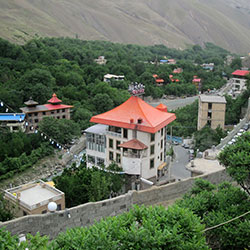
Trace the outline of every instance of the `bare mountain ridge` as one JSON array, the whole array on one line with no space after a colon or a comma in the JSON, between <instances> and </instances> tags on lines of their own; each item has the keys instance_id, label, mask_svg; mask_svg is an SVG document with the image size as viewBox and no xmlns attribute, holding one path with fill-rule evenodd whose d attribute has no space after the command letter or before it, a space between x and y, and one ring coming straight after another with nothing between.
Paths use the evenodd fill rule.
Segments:
<instances>
[{"instance_id":1,"label":"bare mountain ridge","mask_svg":"<svg viewBox=\"0 0 250 250\"><path fill-rule=\"evenodd\" d=\"M61 36L78 37L85 40L105 40L124 43L135 43L145 45L160 44L164 44L170 47L184 49L187 44L202 44L205 42L212 42L228 50L239 53L245 53L250 51L250 0L244 0L130 0L32 0L0 0L0 36L13 42L22 43L34 37L47 36Z\"/></svg>"}]
</instances>

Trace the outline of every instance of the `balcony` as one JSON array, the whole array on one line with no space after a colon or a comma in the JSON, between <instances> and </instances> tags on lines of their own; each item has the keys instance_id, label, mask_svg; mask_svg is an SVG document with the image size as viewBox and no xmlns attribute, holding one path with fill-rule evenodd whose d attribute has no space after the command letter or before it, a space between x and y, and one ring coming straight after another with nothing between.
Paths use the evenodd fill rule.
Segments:
<instances>
[{"instance_id":1,"label":"balcony","mask_svg":"<svg viewBox=\"0 0 250 250\"><path fill-rule=\"evenodd\" d=\"M114 136L112 137L117 137L121 138L122 137L121 133L114 132L110 131L107 131L106 134L109 135Z\"/></svg>"}]
</instances>

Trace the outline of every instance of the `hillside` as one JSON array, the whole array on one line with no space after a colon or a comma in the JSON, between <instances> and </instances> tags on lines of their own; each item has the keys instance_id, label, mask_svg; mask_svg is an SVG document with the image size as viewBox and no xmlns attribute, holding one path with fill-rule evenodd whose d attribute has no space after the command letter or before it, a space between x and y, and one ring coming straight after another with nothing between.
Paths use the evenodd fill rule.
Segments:
<instances>
[{"instance_id":1,"label":"hillside","mask_svg":"<svg viewBox=\"0 0 250 250\"><path fill-rule=\"evenodd\" d=\"M211 42L233 52L242 53L248 52L250 47L250 4L248 0L156 0L139 0L135 1L129 0L97 0L93 1L83 0L73 0L69 1L65 0L0 0L0 37L4 38L17 43L23 43L28 40L35 37L54 36L61 36L78 37L85 40L107 40L115 42L130 43L134 43L146 45L157 44L164 44L170 47L184 49L187 44L202 44L205 42Z\"/></svg>"}]
</instances>

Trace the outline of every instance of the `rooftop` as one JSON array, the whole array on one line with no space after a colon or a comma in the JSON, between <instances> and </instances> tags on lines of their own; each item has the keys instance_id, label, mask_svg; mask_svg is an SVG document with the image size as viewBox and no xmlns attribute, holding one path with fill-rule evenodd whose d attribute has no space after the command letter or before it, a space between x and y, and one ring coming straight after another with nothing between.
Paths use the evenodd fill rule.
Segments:
<instances>
[{"instance_id":1,"label":"rooftop","mask_svg":"<svg viewBox=\"0 0 250 250\"><path fill-rule=\"evenodd\" d=\"M226 100L224 96L223 97L219 96L205 95L201 95L199 96L201 101L202 102L217 103L226 103Z\"/></svg>"},{"instance_id":2,"label":"rooftop","mask_svg":"<svg viewBox=\"0 0 250 250\"><path fill-rule=\"evenodd\" d=\"M24 121L25 117L25 114L23 113L0 113L0 121L20 121L20 122Z\"/></svg>"},{"instance_id":3,"label":"rooftop","mask_svg":"<svg viewBox=\"0 0 250 250\"><path fill-rule=\"evenodd\" d=\"M55 93L51 96L53 97L47 101L49 102L47 103L56 104L63 102L61 100L57 98L56 94Z\"/></svg>"},{"instance_id":4,"label":"rooftop","mask_svg":"<svg viewBox=\"0 0 250 250\"><path fill-rule=\"evenodd\" d=\"M237 70L233 72L232 75L237 76L245 76L249 74L250 72L250 71L246 70Z\"/></svg>"},{"instance_id":5,"label":"rooftop","mask_svg":"<svg viewBox=\"0 0 250 250\"><path fill-rule=\"evenodd\" d=\"M149 148L143 143L136 139L131 139L133 140L130 140L126 142L119 145L119 147L132 149L141 150Z\"/></svg>"},{"instance_id":6,"label":"rooftop","mask_svg":"<svg viewBox=\"0 0 250 250\"><path fill-rule=\"evenodd\" d=\"M51 199L56 200L60 198L64 193L57 189L49 185L42 181L38 181L40 182L35 183L37 182L29 183L24 185L9 189L5 191L5 195L12 199L13 200L19 200L20 204L31 210L36 208L39 206L49 203Z\"/></svg>"},{"instance_id":7,"label":"rooftop","mask_svg":"<svg viewBox=\"0 0 250 250\"><path fill-rule=\"evenodd\" d=\"M106 134L106 133L108 129L108 125L99 124L95 124L97 125L94 125L86 129L84 132L96 134Z\"/></svg>"},{"instance_id":8,"label":"rooftop","mask_svg":"<svg viewBox=\"0 0 250 250\"><path fill-rule=\"evenodd\" d=\"M94 116L90 119L90 122L98 123L113 126L125 128L130 129L134 129L145 132L152 133L156 132L170 123L176 119L175 114L171 113L164 112L158 109L151 106L137 96L131 96L129 99L119 106L111 110L101 114Z\"/></svg>"}]
</instances>

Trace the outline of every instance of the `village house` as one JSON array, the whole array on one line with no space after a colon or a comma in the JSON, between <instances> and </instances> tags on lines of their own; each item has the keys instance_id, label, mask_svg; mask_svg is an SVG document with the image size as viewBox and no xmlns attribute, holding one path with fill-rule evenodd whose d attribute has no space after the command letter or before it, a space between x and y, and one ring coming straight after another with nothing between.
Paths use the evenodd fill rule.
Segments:
<instances>
[{"instance_id":1,"label":"village house","mask_svg":"<svg viewBox=\"0 0 250 250\"><path fill-rule=\"evenodd\" d=\"M104 80L102 81L106 82L110 82L112 79L118 81L122 81L126 78L125 77L124 75L119 75L107 74L105 75L104 76Z\"/></svg>"},{"instance_id":2,"label":"village house","mask_svg":"<svg viewBox=\"0 0 250 250\"><path fill-rule=\"evenodd\" d=\"M232 89L232 95L233 97L237 97L242 91L246 89L247 76L249 75L250 71L246 70L237 70L232 73L232 84L233 82Z\"/></svg>"},{"instance_id":3,"label":"village house","mask_svg":"<svg viewBox=\"0 0 250 250\"><path fill-rule=\"evenodd\" d=\"M225 121L226 101L225 97L218 96L204 95L200 95L199 98L198 122L197 129L199 130L203 128L206 125L210 126L212 129L216 129L219 125L222 129L224 129Z\"/></svg>"},{"instance_id":4,"label":"village house","mask_svg":"<svg viewBox=\"0 0 250 250\"><path fill-rule=\"evenodd\" d=\"M100 65L105 65L107 61L104 56L100 56L96 59L94 59L95 62Z\"/></svg>"},{"instance_id":5,"label":"village house","mask_svg":"<svg viewBox=\"0 0 250 250\"><path fill-rule=\"evenodd\" d=\"M62 102L61 100L57 98L55 92L50 100L48 100L48 104L38 105L38 102L34 101L31 97L30 100L24 103L27 106L25 107L20 108L22 111L26 116L26 121L27 125L26 128L26 132L34 132L38 127L38 123L45 117L52 117L58 119L70 119L70 109L74 106L61 104Z\"/></svg>"},{"instance_id":6,"label":"village house","mask_svg":"<svg viewBox=\"0 0 250 250\"><path fill-rule=\"evenodd\" d=\"M0 113L0 125L1 127L5 127L9 128L10 132L16 132L20 131L25 132L25 114L23 113Z\"/></svg>"},{"instance_id":7,"label":"village house","mask_svg":"<svg viewBox=\"0 0 250 250\"><path fill-rule=\"evenodd\" d=\"M205 63L201 65L202 68L206 70L212 71L214 68L214 63Z\"/></svg>"},{"instance_id":8,"label":"village house","mask_svg":"<svg viewBox=\"0 0 250 250\"><path fill-rule=\"evenodd\" d=\"M202 87L202 81L199 77L198 79L198 76L193 76L193 78L192 83L196 86L197 90L199 90L200 91Z\"/></svg>"},{"instance_id":9,"label":"village house","mask_svg":"<svg viewBox=\"0 0 250 250\"><path fill-rule=\"evenodd\" d=\"M36 214L43 214L48 212L48 204L51 202L55 202L57 206L57 210L65 210L65 197L64 193L40 180L41 181L33 182L16 187L8 189L4 191L4 199L8 200L12 204L15 206L15 216L19 217L27 215Z\"/></svg>"},{"instance_id":10,"label":"village house","mask_svg":"<svg viewBox=\"0 0 250 250\"><path fill-rule=\"evenodd\" d=\"M176 119L175 114L167 112L167 107L161 104L155 108L151 106L134 94L125 102L119 106L107 112L92 117L90 121L97 124L85 130L87 138L86 158L88 167L95 165L99 166L103 164L108 165L114 161L121 166L125 174L130 177L131 185L129 189L136 189L136 184L138 179L148 180L154 184L159 176L166 171L166 129L169 124Z\"/></svg>"}]
</instances>

